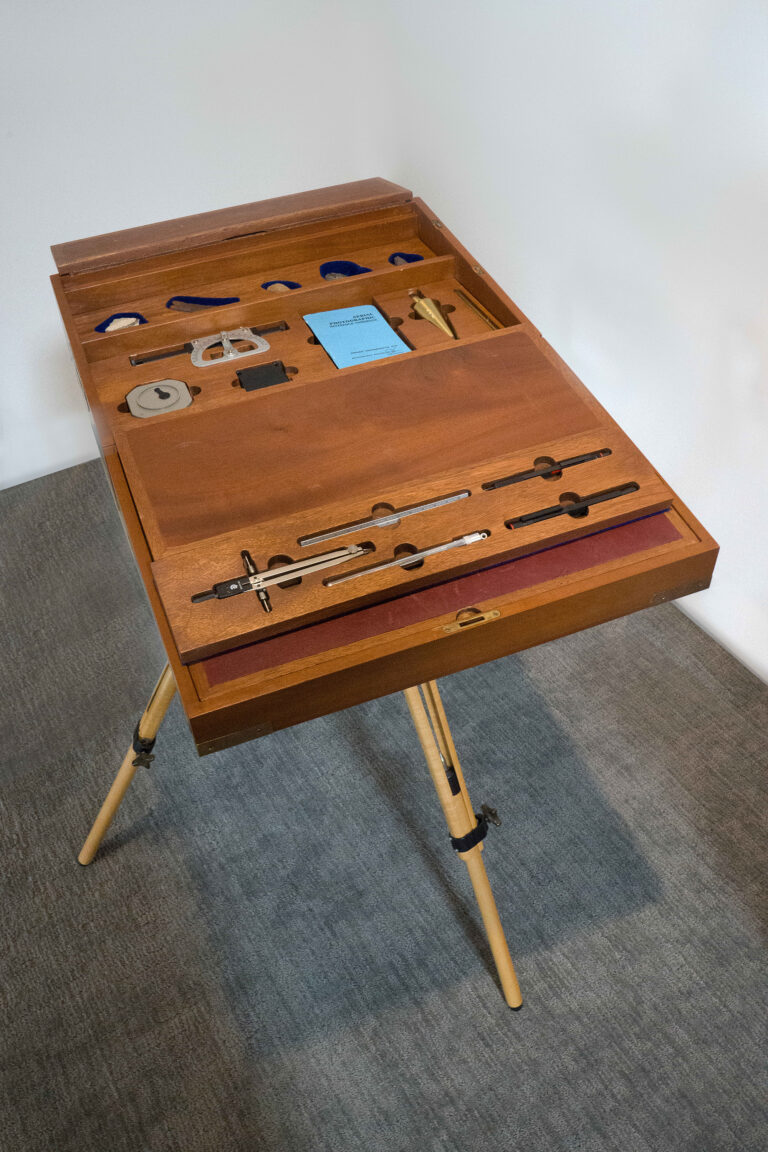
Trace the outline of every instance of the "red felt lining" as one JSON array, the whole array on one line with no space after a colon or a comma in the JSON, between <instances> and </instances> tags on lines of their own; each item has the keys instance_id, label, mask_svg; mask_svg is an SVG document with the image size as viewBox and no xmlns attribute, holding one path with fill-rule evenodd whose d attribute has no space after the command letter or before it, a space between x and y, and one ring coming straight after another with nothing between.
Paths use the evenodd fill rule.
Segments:
<instances>
[{"instance_id":1,"label":"red felt lining","mask_svg":"<svg viewBox=\"0 0 768 1152\"><path fill-rule=\"evenodd\" d=\"M667 515L662 512L584 537L364 609L214 656L202 662L210 687L250 674L395 630L580 571L679 539L681 535Z\"/></svg>"}]
</instances>

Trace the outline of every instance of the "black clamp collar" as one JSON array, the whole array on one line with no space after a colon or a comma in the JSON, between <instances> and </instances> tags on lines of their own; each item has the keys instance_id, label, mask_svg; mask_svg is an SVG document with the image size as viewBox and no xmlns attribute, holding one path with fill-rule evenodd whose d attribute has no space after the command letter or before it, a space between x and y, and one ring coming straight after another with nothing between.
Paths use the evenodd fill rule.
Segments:
<instances>
[{"instance_id":1,"label":"black clamp collar","mask_svg":"<svg viewBox=\"0 0 768 1152\"><path fill-rule=\"evenodd\" d=\"M149 768L155 757L151 754L155 744L155 738L146 738L141 736L139 730L140 722L138 722L134 731L132 742L132 746L136 755L132 763L134 767L144 767Z\"/></svg>"},{"instance_id":2,"label":"black clamp collar","mask_svg":"<svg viewBox=\"0 0 768 1152\"><path fill-rule=\"evenodd\" d=\"M488 832L488 816L484 813L476 813L477 824L464 837L450 837L453 849L459 853L467 852L486 837Z\"/></svg>"}]
</instances>

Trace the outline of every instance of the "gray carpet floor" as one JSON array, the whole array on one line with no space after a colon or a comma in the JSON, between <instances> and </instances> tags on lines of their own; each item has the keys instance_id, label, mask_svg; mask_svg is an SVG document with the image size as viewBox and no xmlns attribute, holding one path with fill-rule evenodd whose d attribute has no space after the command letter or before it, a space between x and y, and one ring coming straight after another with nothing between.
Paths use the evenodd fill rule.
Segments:
<instances>
[{"instance_id":1,"label":"gray carpet floor","mask_svg":"<svg viewBox=\"0 0 768 1152\"><path fill-rule=\"evenodd\" d=\"M2 932L0 1147L5 1152L272 1152L434 1152L592 1150L701 1152L768 1148L765 1069L766 913L764 890L768 690L671 604L450 678L440 684L474 802L498 806L505 823L490 833L485 858L527 1001L521 1013L508 1011L497 988L464 867L453 855L403 699L397 695L199 760L176 701L161 732L154 766L138 775L99 858L86 870L74 861L164 659L100 463L94 462L0 493L3 625L1 786Z\"/></svg>"}]
</instances>

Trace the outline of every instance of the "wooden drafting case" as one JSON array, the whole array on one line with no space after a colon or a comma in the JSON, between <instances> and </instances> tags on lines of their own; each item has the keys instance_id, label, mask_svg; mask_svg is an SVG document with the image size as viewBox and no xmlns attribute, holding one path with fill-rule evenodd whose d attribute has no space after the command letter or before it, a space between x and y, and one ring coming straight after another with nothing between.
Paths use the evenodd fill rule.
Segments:
<instances>
[{"instance_id":1,"label":"wooden drafting case","mask_svg":"<svg viewBox=\"0 0 768 1152\"><path fill-rule=\"evenodd\" d=\"M717 545L528 320L421 201L387 180L372 179L55 246L53 282L106 464L199 752L211 751L450 673L708 586ZM303 318L307 313L374 304L410 350L383 360L338 370ZM351 545L363 545L366 555L270 588L268 614L254 593L194 603L193 595L244 573L241 551L248 550L260 572ZM125 398L151 384L160 399L147 419L135 416ZM419 313L418 300L432 301L448 326L445 331ZM186 407L162 410L179 382L188 389ZM273 364L248 391L237 372ZM448 543L445 547L404 568L409 556ZM103 330L111 317L140 323Z\"/></svg>"}]
</instances>

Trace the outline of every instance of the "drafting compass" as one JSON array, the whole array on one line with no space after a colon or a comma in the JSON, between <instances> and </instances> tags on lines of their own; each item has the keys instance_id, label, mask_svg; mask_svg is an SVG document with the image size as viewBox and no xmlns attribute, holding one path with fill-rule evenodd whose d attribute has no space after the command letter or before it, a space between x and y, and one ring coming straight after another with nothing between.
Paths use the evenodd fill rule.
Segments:
<instances>
[{"instance_id":1,"label":"drafting compass","mask_svg":"<svg viewBox=\"0 0 768 1152\"><path fill-rule=\"evenodd\" d=\"M291 580L297 580L313 573L369 554L373 549L362 545L352 545L294 562L259 573L248 549L240 551L246 574L215 584L209 589L191 596L191 602L198 603L212 599L225 599L249 591L255 591L263 609L267 614L273 610L267 589L271 586L284 584Z\"/></svg>"}]
</instances>

